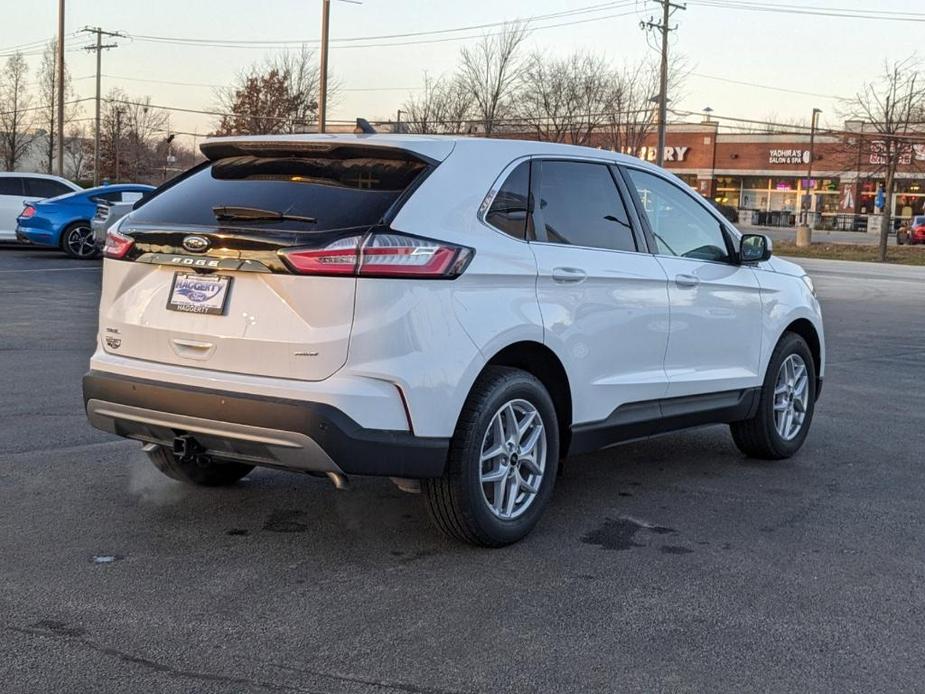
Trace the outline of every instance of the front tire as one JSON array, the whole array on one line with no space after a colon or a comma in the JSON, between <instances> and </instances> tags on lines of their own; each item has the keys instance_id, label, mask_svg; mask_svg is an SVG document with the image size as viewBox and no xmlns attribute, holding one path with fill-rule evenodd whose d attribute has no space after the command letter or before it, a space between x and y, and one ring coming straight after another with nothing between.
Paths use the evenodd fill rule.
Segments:
<instances>
[{"instance_id":1,"label":"front tire","mask_svg":"<svg viewBox=\"0 0 925 694\"><path fill-rule=\"evenodd\" d=\"M808 433L814 412L816 388L816 372L812 354L805 340L797 334L788 332L783 335L772 354L762 388L757 412L752 418L731 424L730 428L736 446L747 456L760 459L777 460L788 458L795 454L803 444Z\"/></svg>"},{"instance_id":2,"label":"front tire","mask_svg":"<svg viewBox=\"0 0 925 694\"><path fill-rule=\"evenodd\" d=\"M97 258L100 254L100 250L95 243L92 230L88 222L80 222L71 223L62 233L60 243L62 250L71 258L86 260Z\"/></svg>"},{"instance_id":3,"label":"front tire","mask_svg":"<svg viewBox=\"0 0 925 694\"><path fill-rule=\"evenodd\" d=\"M445 475L440 478L422 480L422 489L429 515L437 527L450 537L478 546L499 547L513 543L523 538L533 529L549 502L557 475L559 451L559 428L554 405L548 392L539 380L527 372L507 367L488 367L473 387L464 406L451 442Z\"/></svg>"},{"instance_id":4,"label":"front tire","mask_svg":"<svg viewBox=\"0 0 925 694\"><path fill-rule=\"evenodd\" d=\"M146 452L153 465L165 475L174 480L197 486L216 487L233 485L252 471L254 466L235 462L217 461L206 456L200 456L193 460L181 460L170 450L163 446L159 446Z\"/></svg>"}]
</instances>

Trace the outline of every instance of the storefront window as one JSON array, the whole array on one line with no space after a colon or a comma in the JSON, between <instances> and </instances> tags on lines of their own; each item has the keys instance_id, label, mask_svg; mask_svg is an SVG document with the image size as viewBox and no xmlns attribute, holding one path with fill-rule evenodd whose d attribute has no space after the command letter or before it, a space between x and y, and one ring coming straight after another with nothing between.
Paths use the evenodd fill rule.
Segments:
<instances>
[{"instance_id":1,"label":"storefront window","mask_svg":"<svg viewBox=\"0 0 925 694\"><path fill-rule=\"evenodd\" d=\"M741 195L742 189L742 179L730 177L717 177L714 200L720 204L738 207L743 204Z\"/></svg>"}]
</instances>

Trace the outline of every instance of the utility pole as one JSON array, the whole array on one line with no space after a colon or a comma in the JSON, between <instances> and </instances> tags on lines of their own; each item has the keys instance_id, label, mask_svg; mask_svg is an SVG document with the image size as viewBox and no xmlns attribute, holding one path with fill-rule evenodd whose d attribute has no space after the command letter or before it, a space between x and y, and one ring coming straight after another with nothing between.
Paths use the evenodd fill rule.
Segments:
<instances>
[{"instance_id":1,"label":"utility pole","mask_svg":"<svg viewBox=\"0 0 925 694\"><path fill-rule=\"evenodd\" d=\"M57 173L59 177L64 177L64 108L65 62L64 58L65 24L65 0L58 0L58 30L56 64L56 70L58 82L57 87L57 128L58 132L57 155Z\"/></svg>"},{"instance_id":2,"label":"utility pole","mask_svg":"<svg viewBox=\"0 0 925 694\"><path fill-rule=\"evenodd\" d=\"M669 0L654 0L663 7L661 22L656 22L653 16L649 21L640 23L640 27L644 30L658 31L661 35L661 58L658 103L658 140L656 158L656 163L659 167L663 165L666 144L668 73L668 38L671 31L677 30L677 25L673 28L669 26L669 20L675 10L686 10L686 5L673 3Z\"/></svg>"},{"instance_id":3,"label":"utility pole","mask_svg":"<svg viewBox=\"0 0 925 694\"><path fill-rule=\"evenodd\" d=\"M104 35L108 37L123 37L124 35L118 32L112 32L106 31L99 27L84 27L83 32L96 34L96 41L94 45L84 46L84 50L96 52L96 84L95 107L95 134L94 157L94 186L100 185L100 144L101 122L101 57L103 49L109 49L119 47L116 43L103 44L101 39Z\"/></svg>"},{"instance_id":4,"label":"utility pole","mask_svg":"<svg viewBox=\"0 0 925 694\"><path fill-rule=\"evenodd\" d=\"M324 133L326 129L326 108L328 73L328 57L330 0L323 0L322 25L320 64L319 107L318 117L319 127L319 132Z\"/></svg>"}]
</instances>

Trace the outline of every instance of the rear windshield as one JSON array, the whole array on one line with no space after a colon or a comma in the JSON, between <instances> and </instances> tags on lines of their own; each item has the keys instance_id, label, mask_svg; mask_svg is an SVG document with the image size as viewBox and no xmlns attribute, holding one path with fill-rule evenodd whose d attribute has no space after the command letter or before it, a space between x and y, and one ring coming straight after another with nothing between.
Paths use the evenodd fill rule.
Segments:
<instances>
[{"instance_id":1,"label":"rear windshield","mask_svg":"<svg viewBox=\"0 0 925 694\"><path fill-rule=\"evenodd\" d=\"M316 220L222 220L221 226L276 229L327 230L375 225L401 195L427 168L427 164L415 159L361 157L355 158L233 156L218 160L162 191L136 210L132 217L133 223L172 226L217 226L214 208L246 208L269 211Z\"/></svg>"}]
</instances>

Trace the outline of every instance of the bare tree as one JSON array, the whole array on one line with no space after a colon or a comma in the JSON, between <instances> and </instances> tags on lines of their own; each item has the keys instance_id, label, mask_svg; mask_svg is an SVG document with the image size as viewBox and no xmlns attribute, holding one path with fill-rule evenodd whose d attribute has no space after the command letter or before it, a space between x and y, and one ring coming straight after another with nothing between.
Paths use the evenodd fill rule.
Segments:
<instances>
[{"instance_id":1,"label":"bare tree","mask_svg":"<svg viewBox=\"0 0 925 694\"><path fill-rule=\"evenodd\" d=\"M93 143L84 126L72 125L67 134L64 147L65 165L72 178L77 181L91 177L93 160Z\"/></svg>"},{"instance_id":2,"label":"bare tree","mask_svg":"<svg viewBox=\"0 0 925 694\"><path fill-rule=\"evenodd\" d=\"M657 120L657 106L656 99L658 91L659 73L658 65L650 60L636 63L628 63L610 73L610 85L603 128L606 145L610 149L631 154L637 156L656 126ZM676 55L669 66L668 87L674 101L678 101L683 97L685 81L690 72L689 63L683 55Z\"/></svg>"},{"instance_id":3,"label":"bare tree","mask_svg":"<svg viewBox=\"0 0 925 694\"><path fill-rule=\"evenodd\" d=\"M472 100L463 84L455 77L441 77L434 80L425 74L423 92L418 96L410 96L402 105L402 110L405 116L402 126L405 131L415 133L456 133L462 131L464 122L469 118L472 110Z\"/></svg>"},{"instance_id":4,"label":"bare tree","mask_svg":"<svg viewBox=\"0 0 925 694\"><path fill-rule=\"evenodd\" d=\"M241 72L232 86L217 91L216 98L219 108L227 114L221 118L217 128L218 134L273 134L303 132L317 119L319 90L319 74L313 52L303 46L299 51L280 55L273 59L253 64ZM328 105L334 101L338 87L336 80L328 79Z\"/></svg>"},{"instance_id":5,"label":"bare tree","mask_svg":"<svg viewBox=\"0 0 925 694\"><path fill-rule=\"evenodd\" d=\"M108 93L102 108L101 127L101 175L114 180L131 180L139 182L160 180L163 162L157 155L157 147L168 134L168 118L165 112L150 105L150 97L136 98L130 97L122 90L115 88Z\"/></svg>"},{"instance_id":6,"label":"bare tree","mask_svg":"<svg viewBox=\"0 0 925 694\"><path fill-rule=\"evenodd\" d=\"M18 52L9 56L0 76L0 156L5 170L13 171L22 157L28 152L34 137L33 131L34 112L31 108L32 100L26 89L28 80L28 67L22 53Z\"/></svg>"},{"instance_id":7,"label":"bare tree","mask_svg":"<svg viewBox=\"0 0 925 694\"><path fill-rule=\"evenodd\" d=\"M43 162L47 173L53 173L56 153L58 84L56 58L56 40L51 40L47 45L42 55L41 62L37 72L38 94L40 105L35 125L43 129L47 134L44 145ZM80 108L77 104L67 104L75 97L69 69L65 66L64 77L64 93L65 103L64 118L66 127L75 118Z\"/></svg>"},{"instance_id":8,"label":"bare tree","mask_svg":"<svg viewBox=\"0 0 925 694\"><path fill-rule=\"evenodd\" d=\"M883 177L886 209L881 221L879 252L880 261L886 261L888 236L891 226L893 199L897 171L902 164L912 163L912 138L915 134L914 125L925 109L925 95L920 74L921 64L916 58L912 57L903 60L884 64L883 71L879 78L864 85L854 98L843 102L844 110L847 117L868 123L873 134L870 138L871 144L871 162Z\"/></svg>"},{"instance_id":9,"label":"bare tree","mask_svg":"<svg viewBox=\"0 0 925 694\"><path fill-rule=\"evenodd\" d=\"M486 135L490 135L498 128L500 123L512 110L515 92L521 77L523 65L520 56L521 45L528 35L527 24L517 22L504 25L499 32L485 35L473 46L463 48L460 53L461 64L458 78L472 96L475 114Z\"/></svg>"},{"instance_id":10,"label":"bare tree","mask_svg":"<svg viewBox=\"0 0 925 694\"><path fill-rule=\"evenodd\" d=\"M583 145L589 142L592 134L604 121L610 92L609 67L603 58L583 53L576 53L561 59L551 59L537 51L528 60L524 68L516 101L518 116L532 128L541 139Z\"/></svg>"},{"instance_id":11,"label":"bare tree","mask_svg":"<svg viewBox=\"0 0 925 694\"><path fill-rule=\"evenodd\" d=\"M658 69L652 62L641 62L633 64L628 64L610 73L610 85L607 104L607 113L603 128L608 148L617 151L637 155L655 126L656 105L652 101L652 96L657 92L658 78Z\"/></svg>"},{"instance_id":12,"label":"bare tree","mask_svg":"<svg viewBox=\"0 0 925 694\"><path fill-rule=\"evenodd\" d=\"M123 127L124 150L128 160L128 172L133 181L150 180L155 179L161 167L161 160L156 155L158 144L168 135L168 117L167 112L150 107L150 96L140 99L128 100L122 104L124 108Z\"/></svg>"}]
</instances>

